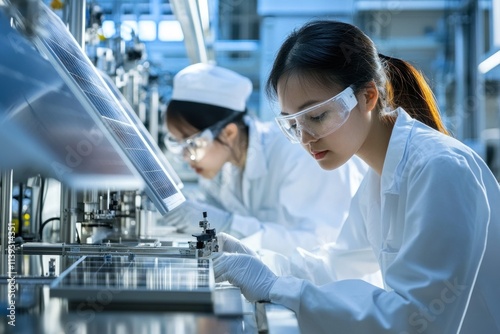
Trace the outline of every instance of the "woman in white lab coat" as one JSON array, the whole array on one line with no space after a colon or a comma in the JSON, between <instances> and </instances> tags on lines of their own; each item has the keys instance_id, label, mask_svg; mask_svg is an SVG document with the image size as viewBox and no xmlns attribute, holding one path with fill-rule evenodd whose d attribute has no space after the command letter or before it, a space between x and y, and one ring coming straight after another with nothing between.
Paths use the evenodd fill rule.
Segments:
<instances>
[{"instance_id":1,"label":"woman in white lab coat","mask_svg":"<svg viewBox=\"0 0 500 334\"><path fill-rule=\"evenodd\" d=\"M336 238L341 224L346 218L350 202L368 167L359 159L354 159L333 173L322 170L300 147L291 144L280 132L274 123L261 122L247 114L246 102L252 90L251 80L230 70L209 64L197 63L182 70L174 77L172 98L166 112L167 137L165 141L167 149L182 156L199 176L201 199L189 200L166 216L166 222L186 232L187 224L199 231L198 223L203 211L207 211L209 220L217 232L225 231L239 238L245 238L246 243L256 249L264 248L288 256L297 245L309 250L318 245L330 242Z\"/></svg>"},{"instance_id":2,"label":"woman in white lab coat","mask_svg":"<svg viewBox=\"0 0 500 334\"><path fill-rule=\"evenodd\" d=\"M321 285L315 285L310 280L287 276L277 277L255 257L249 255L225 253L213 259L217 282L226 280L240 287L248 300L266 300L281 304L295 311L302 333L500 333L500 327L500 188L497 181L481 158L469 148L447 134L442 126L432 92L419 72L406 62L378 54L371 40L357 28L349 24L332 21L313 21L294 32L286 39L277 56L268 81L269 92L277 94L282 110L277 119L283 131L292 141L301 142L305 149L313 153L319 165L326 169L338 168L353 155L359 156L371 167L352 202L350 212L336 243L323 247L315 254L316 268L310 272L330 275ZM362 279L380 270L383 278L383 287L377 287ZM241 248L236 241L231 248Z\"/></svg>"}]
</instances>

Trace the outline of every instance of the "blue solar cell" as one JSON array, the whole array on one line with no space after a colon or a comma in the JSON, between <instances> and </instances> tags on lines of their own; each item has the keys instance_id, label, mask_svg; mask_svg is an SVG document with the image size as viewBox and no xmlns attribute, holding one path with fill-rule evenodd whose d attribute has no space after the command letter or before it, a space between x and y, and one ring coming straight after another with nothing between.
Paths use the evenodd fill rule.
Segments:
<instances>
[{"instance_id":1,"label":"blue solar cell","mask_svg":"<svg viewBox=\"0 0 500 334\"><path fill-rule=\"evenodd\" d=\"M162 165L162 160L155 153L160 150L152 148L146 138L143 128L136 126L138 120L132 120L133 115L125 111L123 106L111 92L107 85L93 65L67 30L63 23L48 8L44 7L44 33L40 37L41 41L50 52L55 61L59 63L66 72L68 77L81 93L85 95L91 110L99 115L102 122L112 135L118 145L129 159L142 177L149 195L159 208L160 212L164 213L182 202L184 198L177 187L173 182L173 176L168 173L166 166Z\"/></svg>"}]
</instances>

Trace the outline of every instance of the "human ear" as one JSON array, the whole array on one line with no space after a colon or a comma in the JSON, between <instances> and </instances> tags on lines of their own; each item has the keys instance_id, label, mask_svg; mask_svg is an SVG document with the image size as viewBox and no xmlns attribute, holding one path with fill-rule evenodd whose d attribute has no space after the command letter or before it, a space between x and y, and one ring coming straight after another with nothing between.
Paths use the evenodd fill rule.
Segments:
<instances>
[{"instance_id":1,"label":"human ear","mask_svg":"<svg viewBox=\"0 0 500 334\"><path fill-rule=\"evenodd\" d=\"M229 144L234 142L238 135L238 126L234 123L229 123L224 127L220 133L219 138L225 142Z\"/></svg>"},{"instance_id":2,"label":"human ear","mask_svg":"<svg viewBox=\"0 0 500 334\"><path fill-rule=\"evenodd\" d=\"M363 89L362 97L363 96L364 97L364 101L358 101L363 104L365 110L366 110L370 111L374 109L377 103L378 99L378 90L375 84L372 80L371 82L367 83Z\"/></svg>"}]
</instances>

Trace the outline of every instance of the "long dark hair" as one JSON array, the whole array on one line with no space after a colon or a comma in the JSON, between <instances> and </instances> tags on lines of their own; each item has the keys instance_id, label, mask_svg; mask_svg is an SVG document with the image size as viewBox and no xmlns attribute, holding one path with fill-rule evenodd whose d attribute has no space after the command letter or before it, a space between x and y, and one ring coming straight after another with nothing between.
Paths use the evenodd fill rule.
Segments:
<instances>
[{"instance_id":1,"label":"long dark hair","mask_svg":"<svg viewBox=\"0 0 500 334\"><path fill-rule=\"evenodd\" d=\"M224 126L230 123L235 123L239 126L246 127L243 120L246 112L237 111L230 109L214 105L187 101L171 100L168 105L166 113L166 123L179 124L185 123L190 125L196 129L202 131L213 126L218 125ZM220 124L225 120L230 120L225 124Z\"/></svg>"},{"instance_id":2,"label":"long dark hair","mask_svg":"<svg viewBox=\"0 0 500 334\"><path fill-rule=\"evenodd\" d=\"M376 108L383 119L389 122L394 122L395 116L388 113L380 112L388 108L402 107L414 118L443 133L448 133L442 123L434 96L423 75L410 64L402 60L379 54L372 40L358 28L348 23L326 20L316 20L308 23L290 34L280 48L267 81L266 90L269 97L275 97L277 93L278 80L294 76L318 83L325 86L338 85L345 87L351 86L357 92L373 80L379 92L379 97Z\"/></svg>"}]
</instances>

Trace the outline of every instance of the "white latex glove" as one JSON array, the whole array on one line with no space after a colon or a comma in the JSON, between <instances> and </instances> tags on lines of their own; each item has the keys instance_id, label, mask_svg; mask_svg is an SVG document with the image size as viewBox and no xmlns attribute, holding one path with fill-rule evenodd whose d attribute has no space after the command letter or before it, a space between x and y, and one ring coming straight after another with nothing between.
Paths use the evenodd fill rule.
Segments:
<instances>
[{"instance_id":1,"label":"white latex glove","mask_svg":"<svg viewBox=\"0 0 500 334\"><path fill-rule=\"evenodd\" d=\"M277 278L273 272L257 258L250 255L244 254L219 253L213 257L213 261L215 277L215 282L220 282L227 281L235 286L239 287L247 300L251 302L260 301L270 301L269 293Z\"/></svg>"},{"instance_id":2,"label":"white latex glove","mask_svg":"<svg viewBox=\"0 0 500 334\"><path fill-rule=\"evenodd\" d=\"M161 220L168 226L172 226L176 227L177 231L187 233L198 233L202 231L199 226L199 222L203 220L203 212L207 212L207 219L210 224L210 228L215 228L217 232L228 230L231 225L233 215L230 213L208 204L192 200L186 200L186 201L165 215Z\"/></svg>"},{"instance_id":3,"label":"white latex glove","mask_svg":"<svg viewBox=\"0 0 500 334\"><path fill-rule=\"evenodd\" d=\"M217 234L219 248L219 252L237 253L242 254L247 254L256 257L258 257L257 253L239 241L239 240L232 236L223 232Z\"/></svg>"}]
</instances>

